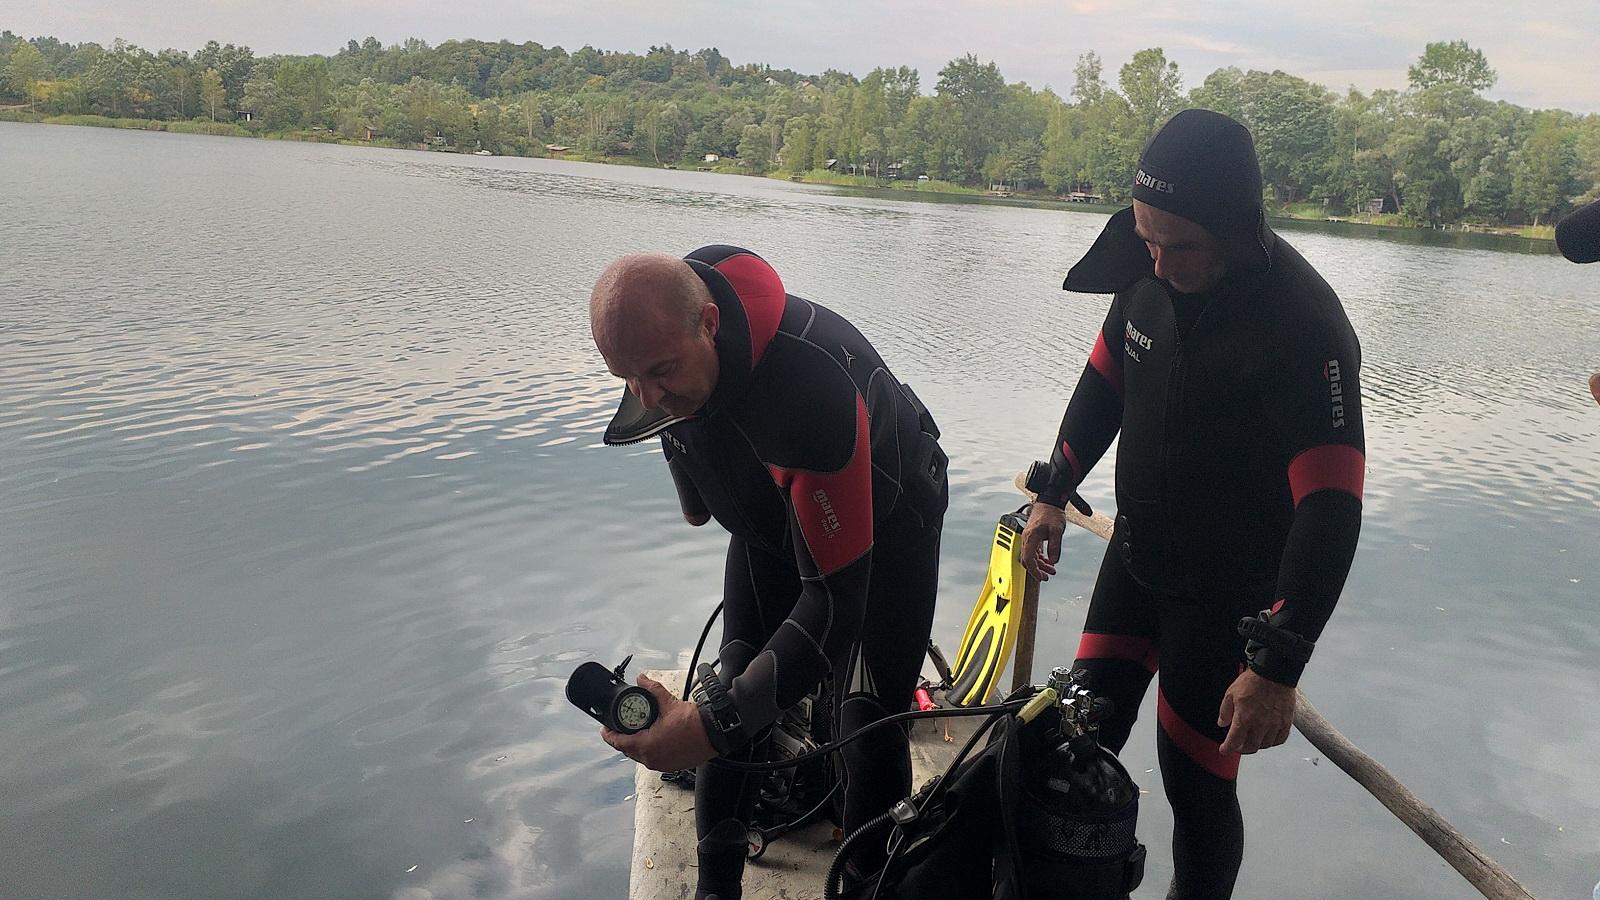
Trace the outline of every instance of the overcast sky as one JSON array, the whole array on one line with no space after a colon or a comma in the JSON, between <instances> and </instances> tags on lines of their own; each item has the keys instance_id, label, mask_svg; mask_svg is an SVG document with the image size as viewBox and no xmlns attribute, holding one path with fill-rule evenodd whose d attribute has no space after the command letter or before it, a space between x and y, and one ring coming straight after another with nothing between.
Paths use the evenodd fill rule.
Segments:
<instances>
[{"instance_id":1,"label":"overcast sky","mask_svg":"<svg viewBox=\"0 0 1600 900\"><path fill-rule=\"evenodd\" d=\"M1076 55L1092 48L1104 59L1108 82L1138 49L1159 45L1181 66L1186 89L1220 66L1284 70L1334 88L1404 88L1407 68L1429 41L1464 39L1485 53L1500 79L1488 96L1531 107L1600 113L1600 0L1318 0L1312 2L1121 0L947 0L921 4L903 0L766 0L738 3L721 0L474 0L450 3L408 0L0 0L0 27L26 36L51 35L74 42L123 38L150 49L195 49L209 39L250 45L257 53L332 53L351 37L375 36L388 45L414 35L435 44L451 38L472 38L644 52L652 43L692 50L715 46L736 63L759 62L813 74L831 67L863 75L876 66L909 65L921 71L924 92L930 92L945 61L968 52L997 63L1007 80L1068 92Z\"/></svg>"}]
</instances>

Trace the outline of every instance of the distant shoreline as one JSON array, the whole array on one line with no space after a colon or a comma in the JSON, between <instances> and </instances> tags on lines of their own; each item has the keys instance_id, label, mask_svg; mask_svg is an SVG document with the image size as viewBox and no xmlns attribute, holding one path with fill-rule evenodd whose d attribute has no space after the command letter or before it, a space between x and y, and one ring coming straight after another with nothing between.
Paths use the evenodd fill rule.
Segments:
<instances>
[{"instance_id":1,"label":"distant shoreline","mask_svg":"<svg viewBox=\"0 0 1600 900\"><path fill-rule=\"evenodd\" d=\"M1045 192L992 192L946 182L916 182L908 180L884 180L817 170L793 176L777 172L754 176L733 165L659 164L646 160L569 151L558 156L529 156L507 155L507 158L535 158L643 168L709 172L841 188L866 193L987 204L1106 214L1122 208L1124 204L1100 204L1069 201ZM12 107L0 109L0 122L77 126L249 138L472 155L470 151L383 140L350 139L332 131L252 131L235 123L219 122L117 118L94 115L65 115L47 116ZM1269 218L1283 222L1337 225L1353 229L1380 232L1416 232L1510 238L1549 243L1553 248L1554 226L1507 227L1460 224L1435 228L1396 221L1397 216L1352 216L1336 217L1308 214L1309 203L1293 204L1269 213Z\"/></svg>"}]
</instances>

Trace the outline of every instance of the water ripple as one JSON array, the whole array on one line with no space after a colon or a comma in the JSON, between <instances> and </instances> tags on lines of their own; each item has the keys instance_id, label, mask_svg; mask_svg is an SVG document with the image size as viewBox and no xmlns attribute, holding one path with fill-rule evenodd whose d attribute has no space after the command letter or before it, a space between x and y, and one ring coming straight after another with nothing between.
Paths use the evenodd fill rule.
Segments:
<instances>
[{"instance_id":1,"label":"water ripple","mask_svg":"<svg viewBox=\"0 0 1600 900\"><path fill-rule=\"evenodd\" d=\"M994 517L1019 503L1010 477L1047 448L1109 301L1060 291L1061 277L1099 232L1104 216L854 196L785 182L672 172L0 123L0 248L0 512L0 864L17 896L618 896L626 889L633 772L560 697L575 662L636 654L634 668L676 666L715 603L726 535L683 525L656 446L599 447L620 390L588 343L587 286L613 255L733 240L763 253L795 291L851 317L936 413L952 463L938 636L952 642L978 585ZM1324 710L1470 829L1514 828L1506 862L1552 897L1593 876L1574 861L1600 837L1600 776L1588 723L1573 732L1570 710L1589 708L1600 633L1590 609L1600 563L1586 548L1600 528L1600 418L1582 387L1600 342L1592 273L1548 259L1296 232L1286 234L1339 291L1363 342L1369 461L1363 543L1345 597L1306 683ZM1308 839L1340 859L1362 859L1374 884L1418 884L1426 855L1371 852L1359 830L1306 826L1277 802L1292 783L1313 792L1327 822L1366 821L1361 798L1304 777L1287 757L1266 761L1250 802L1252 836L1300 857ZM1069 654L1101 549L1076 539L1041 604L1040 658ZM1096 507L1110 509L1109 461L1083 487ZM1254 895L1292 893L1269 874L1247 874Z\"/></svg>"}]
</instances>

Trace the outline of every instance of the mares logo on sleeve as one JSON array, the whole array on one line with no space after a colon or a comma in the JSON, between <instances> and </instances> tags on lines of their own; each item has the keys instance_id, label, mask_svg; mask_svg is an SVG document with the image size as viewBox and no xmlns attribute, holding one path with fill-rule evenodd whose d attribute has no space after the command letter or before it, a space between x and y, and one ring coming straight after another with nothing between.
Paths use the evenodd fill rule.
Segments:
<instances>
[{"instance_id":1,"label":"mares logo on sleeve","mask_svg":"<svg viewBox=\"0 0 1600 900\"><path fill-rule=\"evenodd\" d=\"M1337 359L1330 359L1325 365L1323 375L1324 379L1328 382L1330 391L1332 427L1340 428L1345 425L1343 391L1339 363Z\"/></svg>"},{"instance_id":2,"label":"mares logo on sleeve","mask_svg":"<svg viewBox=\"0 0 1600 900\"><path fill-rule=\"evenodd\" d=\"M824 535L829 536L838 531L841 526L840 522L829 499L824 491L820 489L814 492L812 496L822 514L822 531Z\"/></svg>"}]
</instances>

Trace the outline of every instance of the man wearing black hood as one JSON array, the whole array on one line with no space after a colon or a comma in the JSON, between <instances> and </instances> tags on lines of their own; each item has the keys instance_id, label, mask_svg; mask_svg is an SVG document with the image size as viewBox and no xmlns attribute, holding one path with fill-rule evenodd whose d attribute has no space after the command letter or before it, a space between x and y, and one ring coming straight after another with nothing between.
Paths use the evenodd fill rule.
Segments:
<instances>
[{"instance_id":1,"label":"man wearing black hood","mask_svg":"<svg viewBox=\"0 0 1600 900\"><path fill-rule=\"evenodd\" d=\"M1040 494L1023 537L1025 563L1041 581L1054 574L1065 524L1062 504L1120 433L1115 470L1118 516L1089 608L1076 663L1116 705L1101 737L1115 751L1125 743L1148 683L1159 669L1157 750L1174 821L1174 899L1230 897L1244 849L1235 781L1241 755L1285 742L1292 722L1296 683L1343 587L1358 539L1365 464L1357 339L1334 291L1299 254L1265 225L1260 174L1250 133L1235 120L1193 108L1176 114L1147 145L1134 178L1132 207L1115 214L1090 250L1068 274L1064 289L1115 297L1066 411L1052 455L1051 482Z\"/></svg>"}]
</instances>

